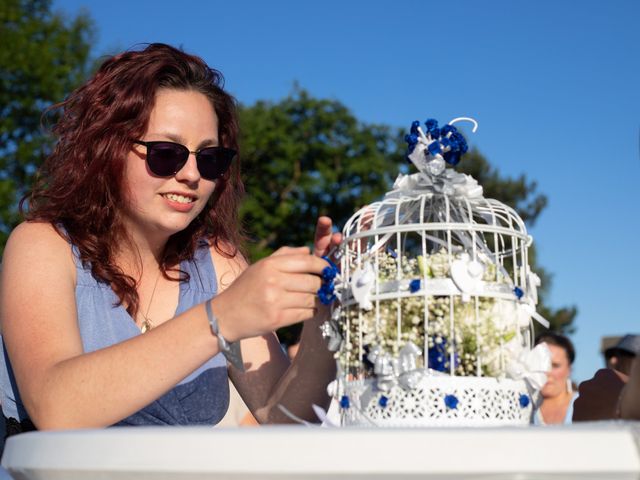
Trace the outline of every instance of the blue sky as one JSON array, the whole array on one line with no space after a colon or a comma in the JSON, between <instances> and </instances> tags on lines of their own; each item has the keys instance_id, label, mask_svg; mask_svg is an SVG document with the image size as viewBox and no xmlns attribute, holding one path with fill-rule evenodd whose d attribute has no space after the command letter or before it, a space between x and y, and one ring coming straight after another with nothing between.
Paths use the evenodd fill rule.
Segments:
<instances>
[{"instance_id":1,"label":"blue sky","mask_svg":"<svg viewBox=\"0 0 640 480\"><path fill-rule=\"evenodd\" d=\"M463 0L456 2L410 1L248 1L236 2L194 1L54 0L53 7L73 16L85 7L96 22L97 34L94 55L108 54L144 42L166 42L202 56L209 64L225 73L227 89L246 105L260 99L277 100L289 94L295 81L315 96L340 100L361 120L407 128L414 119L438 118L442 123L459 116L473 116L479 123L478 132L467 137L505 176L527 175L550 200L531 232L537 245L540 263L554 275L550 303L555 306L575 304L579 309L573 338L578 352L573 379L584 380L603 364L599 352L600 337L640 331L638 307L640 263L640 199L640 4L637 0L597 1L489 1Z\"/></svg>"}]
</instances>

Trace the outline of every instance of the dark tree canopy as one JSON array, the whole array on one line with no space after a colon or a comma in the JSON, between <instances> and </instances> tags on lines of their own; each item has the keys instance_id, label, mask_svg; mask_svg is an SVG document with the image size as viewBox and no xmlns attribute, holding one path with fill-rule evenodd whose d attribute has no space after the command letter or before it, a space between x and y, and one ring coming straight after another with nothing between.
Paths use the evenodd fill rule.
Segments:
<instances>
[{"instance_id":1,"label":"dark tree canopy","mask_svg":"<svg viewBox=\"0 0 640 480\"><path fill-rule=\"evenodd\" d=\"M0 214L0 245L4 246L8 234L19 221L17 203L30 186L36 169L51 150L51 138L46 135L41 125L41 118L44 109L60 101L85 78L91 66L90 55L93 26L88 16L83 14L71 19L51 11L51 0L0 0Z\"/></svg>"},{"instance_id":2,"label":"dark tree canopy","mask_svg":"<svg viewBox=\"0 0 640 480\"><path fill-rule=\"evenodd\" d=\"M342 225L357 209L382 195L393 181L403 157L395 132L386 126L365 124L359 121L339 101L313 98L303 90L295 90L292 95L277 103L259 101L253 106L241 108L241 143L243 167L247 197L241 212L244 223L255 244L249 247L253 259L260 258L282 245L305 245L312 239L317 215L330 214L338 226Z\"/></svg>"}]
</instances>

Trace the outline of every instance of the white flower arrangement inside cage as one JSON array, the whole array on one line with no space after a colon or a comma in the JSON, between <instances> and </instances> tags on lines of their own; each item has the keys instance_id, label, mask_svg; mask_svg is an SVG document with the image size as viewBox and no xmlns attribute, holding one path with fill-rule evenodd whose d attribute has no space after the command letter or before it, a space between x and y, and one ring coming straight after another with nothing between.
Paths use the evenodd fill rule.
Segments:
<instances>
[{"instance_id":1,"label":"white flower arrangement inside cage","mask_svg":"<svg viewBox=\"0 0 640 480\"><path fill-rule=\"evenodd\" d=\"M496 200L483 198L482 189L473 178L446 167L446 162L456 164L467 143L452 124L461 120L472 121L476 132L476 120L462 117L439 129L436 121L428 121L425 134L415 121L408 139L410 149L409 159L418 167L418 173L398 176L392 190L380 201L364 207L349 219L343 230L344 239L339 253L341 272L336 284L339 302L333 306L332 319L322 326L338 362L338 376L329 391L340 402L342 424L403 426L438 425L496 425L529 423L536 394L545 382L549 363L548 352L543 347L532 350L533 319L547 323L535 310L539 279L529 268L528 249L532 241L521 218L512 208Z\"/></svg>"}]
</instances>

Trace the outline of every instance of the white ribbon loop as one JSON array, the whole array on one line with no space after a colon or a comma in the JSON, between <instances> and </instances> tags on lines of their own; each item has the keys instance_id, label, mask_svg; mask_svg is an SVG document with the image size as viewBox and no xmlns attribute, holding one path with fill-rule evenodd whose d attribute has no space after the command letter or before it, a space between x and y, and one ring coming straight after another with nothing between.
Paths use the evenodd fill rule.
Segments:
<instances>
[{"instance_id":1,"label":"white ribbon loop","mask_svg":"<svg viewBox=\"0 0 640 480\"><path fill-rule=\"evenodd\" d=\"M397 358L392 357L389 353L383 351L379 345L374 346L368 354L367 358L374 366L374 372L376 376L376 385L379 390L383 392L389 392L394 386L398 384L405 390L409 390L415 387L424 373L418 368L417 359L421 354L421 350L412 342L407 342L400 351Z\"/></svg>"},{"instance_id":2,"label":"white ribbon loop","mask_svg":"<svg viewBox=\"0 0 640 480\"><path fill-rule=\"evenodd\" d=\"M406 196L413 196L430 192L444 194L456 197L462 197L471 200L475 200L483 198L483 189L473 177L462 173L459 173L451 169L447 169L444 174L436 177L423 172L420 172L408 175L399 174L394 183L393 189L385 195L385 199Z\"/></svg>"},{"instance_id":3,"label":"white ribbon loop","mask_svg":"<svg viewBox=\"0 0 640 480\"><path fill-rule=\"evenodd\" d=\"M532 350L526 351L522 351L516 358L511 358L507 365L506 372L509 377L515 380L523 380L534 390L540 390L547 381L547 372L551 370L551 354L546 344L542 343L535 346Z\"/></svg>"}]
</instances>

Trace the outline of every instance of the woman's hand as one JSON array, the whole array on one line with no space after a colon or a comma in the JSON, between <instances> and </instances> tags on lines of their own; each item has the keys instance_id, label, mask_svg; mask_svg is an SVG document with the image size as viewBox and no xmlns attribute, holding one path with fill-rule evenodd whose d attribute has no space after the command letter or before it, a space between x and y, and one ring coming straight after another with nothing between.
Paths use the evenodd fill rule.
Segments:
<instances>
[{"instance_id":1,"label":"woman's hand","mask_svg":"<svg viewBox=\"0 0 640 480\"><path fill-rule=\"evenodd\" d=\"M333 233L332 221L331 218L324 216L320 216L317 221L314 239L314 255L321 257L327 255L342 242L342 235L339 233Z\"/></svg>"},{"instance_id":2,"label":"woman's hand","mask_svg":"<svg viewBox=\"0 0 640 480\"><path fill-rule=\"evenodd\" d=\"M292 248L283 247L248 268L223 292L212 300L212 308L218 319L221 334L230 342L261 335L291 324L307 320L314 316L318 305L316 294L321 285L321 272L328 264L322 259L312 255L307 247ZM315 235L318 242L328 248L331 242L327 240L327 234Z\"/></svg>"}]
</instances>

